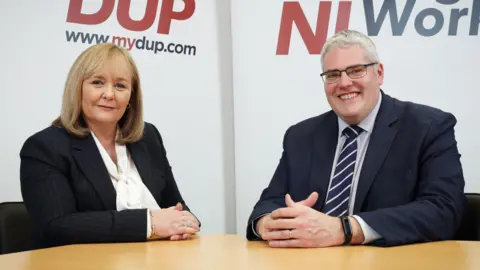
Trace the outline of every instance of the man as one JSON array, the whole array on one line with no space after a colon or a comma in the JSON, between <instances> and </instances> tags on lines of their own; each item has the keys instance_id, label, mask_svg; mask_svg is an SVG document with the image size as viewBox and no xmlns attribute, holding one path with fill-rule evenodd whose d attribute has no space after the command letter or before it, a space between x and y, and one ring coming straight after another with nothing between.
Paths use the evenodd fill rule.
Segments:
<instances>
[{"instance_id":1,"label":"man","mask_svg":"<svg viewBox=\"0 0 480 270\"><path fill-rule=\"evenodd\" d=\"M384 79L384 68L378 57L375 46L367 36L352 30L344 30L336 34L325 43L322 53L323 78L326 95L332 111L303 121L289 128L285 133L281 160L268 187L264 189L249 218L246 237L250 240L266 239L271 247L321 247L364 244L387 246L450 239L454 236L462 217L466 200L464 193L464 179L454 132L456 120L453 115L431 107L397 100L387 95L380 89Z\"/></svg>"}]
</instances>

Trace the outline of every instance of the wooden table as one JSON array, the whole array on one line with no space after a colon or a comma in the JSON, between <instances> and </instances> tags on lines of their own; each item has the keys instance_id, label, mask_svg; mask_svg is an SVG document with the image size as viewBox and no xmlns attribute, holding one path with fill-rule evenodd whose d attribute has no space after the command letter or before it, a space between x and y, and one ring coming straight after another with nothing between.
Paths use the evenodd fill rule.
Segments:
<instances>
[{"instance_id":1,"label":"wooden table","mask_svg":"<svg viewBox=\"0 0 480 270\"><path fill-rule=\"evenodd\" d=\"M480 242L459 242L451 241L386 248L359 246L310 249L277 249L271 248L264 242L247 242L244 237L236 235L201 235L190 240L174 242L170 241L159 241L144 243L98 244L84 245L75 245L4 255L0 255L0 269L10 270L31 269L43 270L58 269L77 269L88 270L99 269L106 270L110 269L121 270L144 269L167 270L186 269L190 270L203 269L214 270L219 269L223 270L250 269L274 270L285 269L291 270L350 269L424 269L454 269L458 270L469 269L480 269Z\"/></svg>"}]
</instances>

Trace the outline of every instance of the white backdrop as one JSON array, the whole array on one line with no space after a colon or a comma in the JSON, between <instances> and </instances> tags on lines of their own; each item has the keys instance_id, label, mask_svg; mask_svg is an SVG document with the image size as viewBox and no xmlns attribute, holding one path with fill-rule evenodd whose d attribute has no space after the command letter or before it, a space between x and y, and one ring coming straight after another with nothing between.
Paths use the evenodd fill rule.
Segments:
<instances>
[{"instance_id":1,"label":"white backdrop","mask_svg":"<svg viewBox=\"0 0 480 270\"><path fill-rule=\"evenodd\" d=\"M64 81L69 68L78 54L90 45L67 41L65 30L141 39L144 35L149 40L175 43L196 47L195 55L174 54L133 49L132 54L140 69L145 101L145 120L155 124L163 135L176 178L187 202L203 222L202 233L244 233L247 219L263 188L268 184L281 154L281 143L285 130L294 123L329 110L324 94L321 78L320 55L309 52L296 26L292 29L290 49L287 55L276 55L278 37L284 2L296 5L295 1L213 0L196 1L194 14L186 20L172 20L169 35L157 33L161 5L165 0L159 2L155 20L150 28L139 32L124 29L118 22L116 3L111 16L99 26L66 23L69 1L36 1L18 0L0 2L0 46L3 63L0 74L4 99L0 112L5 118L0 143L1 172L0 201L21 200L19 185L19 150L27 137L48 125L59 114ZM463 0L448 6L433 1L390 0L351 1L349 28L367 31L364 3L373 2L375 20L384 2L401 12L413 2L412 12L402 35L393 36L389 14L374 38L385 66L386 77L384 91L398 98L428 104L454 113L458 120L457 133L468 191L480 192L480 176L474 155L480 148L475 135L476 113L474 101L480 96L474 87L475 65L480 59L478 33L469 34L470 28L477 29L480 6L479 0ZM418 14L433 14L444 17L444 26L436 36L425 37L415 31L415 19ZM315 33L319 1L299 0L299 4L311 29ZM130 12L132 19L142 19L147 0L133 0ZM81 13L95 13L106 0L85 0ZM468 14L459 19L457 35L449 36L451 14ZM332 6L328 36L334 33L338 3L334 0ZM183 1L175 0L175 12L183 11ZM436 23L431 16L425 19L425 27L430 28Z\"/></svg>"},{"instance_id":2,"label":"white backdrop","mask_svg":"<svg viewBox=\"0 0 480 270\"><path fill-rule=\"evenodd\" d=\"M163 136L176 179L187 203L202 222L202 233L234 232L235 218L234 200L228 205L225 198L234 198L233 181L233 131L231 106L225 107L231 99L231 56L228 50L230 46L230 28L229 5L213 0L198 1L193 15L186 20L172 20L169 35L157 34L160 10L163 1L159 1L155 21L150 28L142 32L135 32L124 29L117 21L117 3L111 15L104 23L96 25L71 24L66 22L69 1L0 1L0 22L2 65L0 74L4 99L0 111L4 118L0 149L1 166L0 201L21 200L19 184L19 151L26 138L34 133L48 126L60 111L64 82L70 66L81 51L87 48L89 44L67 42L65 30L138 38L145 36L150 40L177 43L196 47L196 54L173 54L134 49L131 52L139 67L144 96L145 120L156 125ZM130 12L132 19L141 20L145 13L146 1L132 1ZM81 13L94 13L101 9L102 0L91 0L84 3ZM181 12L184 8L183 1L175 0L174 11Z\"/></svg>"},{"instance_id":3,"label":"white backdrop","mask_svg":"<svg viewBox=\"0 0 480 270\"><path fill-rule=\"evenodd\" d=\"M330 110L324 94L319 54L310 54L295 24L293 27L289 55L276 55L278 37L284 2L296 2L279 0L264 1L248 0L232 0L233 61L234 69L235 128L237 232L244 235L248 217L261 192L268 184L278 163L282 149L283 134L289 126L307 118ZM377 18L383 3L388 7L396 7L399 14L413 2L412 12L402 35L393 36L389 15L387 15L377 36L371 37L376 43L385 68L385 83L383 88L386 93L398 98L431 105L453 113L458 121L456 132L467 184L466 190L480 192L480 173L475 155L480 149L477 137L478 129L474 125L477 121L477 100L480 96L476 88L477 64L480 59L480 38L477 33L469 35L470 25L478 25L480 14L480 1L476 0L475 14L472 19L473 0L463 0L450 6L431 1L375 1L373 16ZM415 17L426 8L435 8L423 12L444 16L444 26L436 36L424 37L415 31ZM367 32L366 16L363 4L373 1L351 1L351 12L349 28ZM300 0L300 5L314 34L320 1ZM451 9L468 9L468 15L459 19L457 36L448 36ZM333 0L328 35L334 34L338 2ZM425 18L425 28L433 28L435 21L432 16Z\"/></svg>"}]
</instances>

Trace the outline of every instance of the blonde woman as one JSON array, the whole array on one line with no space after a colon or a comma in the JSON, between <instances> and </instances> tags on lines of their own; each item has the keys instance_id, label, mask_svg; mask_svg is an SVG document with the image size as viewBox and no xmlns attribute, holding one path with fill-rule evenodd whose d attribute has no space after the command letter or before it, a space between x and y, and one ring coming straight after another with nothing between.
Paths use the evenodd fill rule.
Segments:
<instances>
[{"instance_id":1,"label":"blonde woman","mask_svg":"<svg viewBox=\"0 0 480 270\"><path fill-rule=\"evenodd\" d=\"M92 46L83 52L76 60L71 68L65 85L61 115L50 126L27 139L20 152L21 162L20 177L23 200L40 234L42 243L47 246L83 243L122 242L134 242L160 238L174 240L185 239L199 231L200 223L190 212L179 191L166 155L166 151L160 134L154 125L144 122L142 114L142 94L137 67L126 49L107 43Z\"/></svg>"}]
</instances>

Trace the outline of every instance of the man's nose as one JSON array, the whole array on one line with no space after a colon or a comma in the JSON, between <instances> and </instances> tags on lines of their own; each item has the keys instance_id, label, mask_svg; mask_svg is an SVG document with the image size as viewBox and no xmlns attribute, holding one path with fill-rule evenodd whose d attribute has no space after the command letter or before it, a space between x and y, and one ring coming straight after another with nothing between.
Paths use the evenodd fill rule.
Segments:
<instances>
[{"instance_id":1,"label":"man's nose","mask_svg":"<svg viewBox=\"0 0 480 270\"><path fill-rule=\"evenodd\" d=\"M344 87L348 87L352 85L352 81L348 76L345 71L340 74L340 78L338 84L340 85L338 86Z\"/></svg>"}]
</instances>

